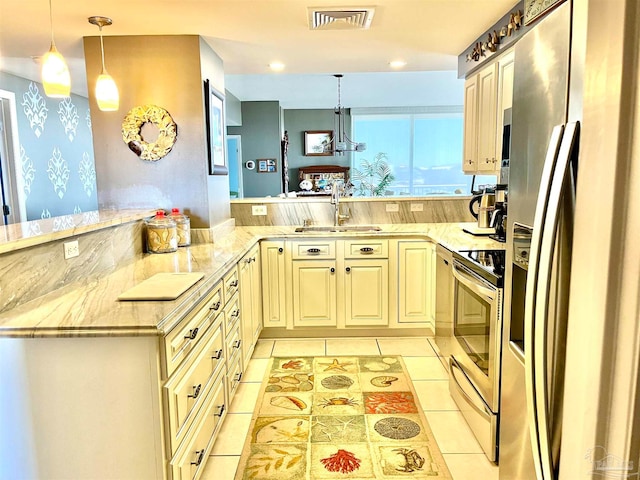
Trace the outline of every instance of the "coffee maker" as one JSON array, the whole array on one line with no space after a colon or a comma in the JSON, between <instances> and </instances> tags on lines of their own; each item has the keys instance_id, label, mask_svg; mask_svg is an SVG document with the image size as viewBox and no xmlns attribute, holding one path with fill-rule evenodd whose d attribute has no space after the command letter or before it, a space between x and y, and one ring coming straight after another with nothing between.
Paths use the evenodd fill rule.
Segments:
<instances>
[{"instance_id":1,"label":"coffee maker","mask_svg":"<svg viewBox=\"0 0 640 480\"><path fill-rule=\"evenodd\" d=\"M506 242L507 205L507 184L497 184L495 190L495 202L493 211L490 219L489 226L495 229L495 234L490 235L491 238L500 242Z\"/></svg>"},{"instance_id":2,"label":"coffee maker","mask_svg":"<svg viewBox=\"0 0 640 480\"><path fill-rule=\"evenodd\" d=\"M479 228L490 228L491 219L495 208L495 188L491 186L485 186L473 196L469 204L470 213L477 219ZM473 208L477 203L478 205L477 211Z\"/></svg>"}]
</instances>

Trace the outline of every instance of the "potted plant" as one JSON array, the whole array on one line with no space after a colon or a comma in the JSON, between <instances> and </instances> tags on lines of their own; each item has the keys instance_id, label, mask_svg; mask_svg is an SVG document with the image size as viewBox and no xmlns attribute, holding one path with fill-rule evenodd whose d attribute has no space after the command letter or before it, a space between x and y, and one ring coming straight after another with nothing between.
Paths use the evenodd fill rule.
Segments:
<instances>
[{"instance_id":1,"label":"potted plant","mask_svg":"<svg viewBox=\"0 0 640 480\"><path fill-rule=\"evenodd\" d=\"M388 158L387 154L381 152L376 154L371 162L363 158L360 163L361 169L354 168L352 174L352 179L354 182L355 191L358 196L383 196L389 186L395 178L387 162Z\"/></svg>"}]
</instances>

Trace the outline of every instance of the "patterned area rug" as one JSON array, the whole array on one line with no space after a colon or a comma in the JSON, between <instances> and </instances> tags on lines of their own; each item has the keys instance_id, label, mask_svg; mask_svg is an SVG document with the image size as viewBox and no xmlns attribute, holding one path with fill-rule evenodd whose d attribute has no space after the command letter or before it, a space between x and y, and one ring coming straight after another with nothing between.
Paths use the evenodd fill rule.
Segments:
<instances>
[{"instance_id":1,"label":"patterned area rug","mask_svg":"<svg viewBox=\"0 0 640 480\"><path fill-rule=\"evenodd\" d=\"M358 357L272 357L261 390L235 479L264 480L269 479L296 480L319 479L452 479L421 408L401 357L395 356L364 356Z\"/></svg>"}]
</instances>

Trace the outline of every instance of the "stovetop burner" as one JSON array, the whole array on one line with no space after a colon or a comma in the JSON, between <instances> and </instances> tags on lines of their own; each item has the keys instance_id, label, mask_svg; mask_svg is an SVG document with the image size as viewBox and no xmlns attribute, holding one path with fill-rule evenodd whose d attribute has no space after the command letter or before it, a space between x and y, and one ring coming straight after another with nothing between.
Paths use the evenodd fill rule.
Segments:
<instances>
[{"instance_id":1,"label":"stovetop burner","mask_svg":"<svg viewBox=\"0 0 640 480\"><path fill-rule=\"evenodd\" d=\"M462 251L454 252L454 256L460 260L466 265L480 275L500 287L501 287L505 269L505 250L464 250Z\"/></svg>"}]
</instances>

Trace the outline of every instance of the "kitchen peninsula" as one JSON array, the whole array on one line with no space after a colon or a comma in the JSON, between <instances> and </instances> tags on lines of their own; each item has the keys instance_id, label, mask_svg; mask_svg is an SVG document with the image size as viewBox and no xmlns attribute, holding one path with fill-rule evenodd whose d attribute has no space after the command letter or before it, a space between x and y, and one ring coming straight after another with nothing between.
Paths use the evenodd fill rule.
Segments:
<instances>
[{"instance_id":1,"label":"kitchen peninsula","mask_svg":"<svg viewBox=\"0 0 640 480\"><path fill-rule=\"evenodd\" d=\"M254 264L256 247L263 241L296 242L307 238L327 240L327 234L295 233L294 227L237 227L213 243L199 243L170 254L152 255L142 252L143 221L151 212L138 212L134 214L105 216L106 221L34 237L8 238L0 245L3 260L2 309L0 316L0 354L4 366L1 376L2 425L11 443L0 448L0 466L3 471L20 471L27 477L37 477L44 472L76 477L111 478L194 478L203 467L240 378L245 351L241 345L256 340L246 335L240 310L243 283L237 281L241 266ZM380 232L341 232L334 235L344 240L377 238L423 240L438 243L451 250L495 246L494 241L465 234L458 223L380 225ZM174 301L118 302L117 295L159 272L203 272L204 278ZM78 239L80 256L64 261L62 242Z\"/></svg>"}]
</instances>

